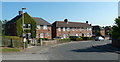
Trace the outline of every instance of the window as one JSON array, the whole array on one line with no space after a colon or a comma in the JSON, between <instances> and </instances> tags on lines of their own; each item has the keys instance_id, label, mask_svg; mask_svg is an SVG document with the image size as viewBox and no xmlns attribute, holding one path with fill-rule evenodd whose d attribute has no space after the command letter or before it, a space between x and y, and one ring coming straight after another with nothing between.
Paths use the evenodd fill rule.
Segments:
<instances>
[{"instance_id":1,"label":"window","mask_svg":"<svg viewBox=\"0 0 120 62\"><path fill-rule=\"evenodd\" d=\"M76 28L76 31L78 31L78 28Z\"/></svg>"},{"instance_id":2,"label":"window","mask_svg":"<svg viewBox=\"0 0 120 62\"><path fill-rule=\"evenodd\" d=\"M49 36L51 35L48 33L46 33L47 38Z\"/></svg>"},{"instance_id":3,"label":"window","mask_svg":"<svg viewBox=\"0 0 120 62\"><path fill-rule=\"evenodd\" d=\"M31 24L28 24L28 28L31 28Z\"/></svg>"},{"instance_id":4,"label":"window","mask_svg":"<svg viewBox=\"0 0 120 62\"><path fill-rule=\"evenodd\" d=\"M63 28L63 31L65 31L65 28Z\"/></svg>"},{"instance_id":5,"label":"window","mask_svg":"<svg viewBox=\"0 0 120 62\"><path fill-rule=\"evenodd\" d=\"M67 28L67 31L70 31L70 28Z\"/></svg>"},{"instance_id":6,"label":"window","mask_svg":"<svg viewBox=\"0 0 120 62\"><path fill-rule=\"evenodd\" d=\"M59 26L58 31L61 31L61 28Z\"/></svg>"},{"instance_id":7,"label":"window","mask_svg":"<svg viewBox=\"0 0 120 62\"><path fill-rule=\"evenodd\" d=\"M89 28L89 30L92 30L92 28Z\"/></svg>"},{"instance_id":8,"label":"window","mask_svg":"<svg viewBox=\"0 0 120 62\"><path fill-rule=\"evenodd\" d=\"M31 24L23 24L23 28L31 28Z\"/></svg>"},{"instance_id":9,"label":"window","mask_svg":"<svg viewBox=\"0 0 120 62\"><path fill-rule=\"evenodd\" d=\"M47 25L44 25L43 28L44 29L46 30L47 29Z\"/></svg>"},{"instance_id":10,"label":"window","mask_svg":"<svg viewBox=\"0 0 120 62\"><path fill-rule=\"evenodd\" d=\"M44 38L44 33L40 33L40 38Z\"/></svg>"},{"instance_id":11,"label":"window","mask_svg":"<svg viewBox=\"0 0 120 62\"><path fill-rule=\"evenodd\" d=\"M72 31L74 31L74 28L72 28Z\"/></svg>"},{"instance_id":12,"label":"window","mask_svg":"<svg viewBox=\"0 0 120 62\"><path fill-rule=\"evenodd\" d=\"M26 24L23 24L23 28L26 28Z\"/></svg>"},{"instance_id":13,"label":"window","mask_svg":"<svg viewBox=\"0 0 120 62\"><path fill-rule=\"evenodd\" d=\"M40 29L40 25L37 25L37 29Z\"/></svg>"}]
</instances>

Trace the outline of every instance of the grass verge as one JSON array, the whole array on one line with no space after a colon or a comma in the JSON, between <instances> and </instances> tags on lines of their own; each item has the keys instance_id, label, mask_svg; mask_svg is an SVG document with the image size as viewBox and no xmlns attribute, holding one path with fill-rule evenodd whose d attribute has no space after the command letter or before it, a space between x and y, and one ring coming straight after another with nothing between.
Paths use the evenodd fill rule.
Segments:
<instances>
[{"instance_id":1,"label":"grass verge","mask_svg":"<svg viewBox=\"0 0 120 62\"><path fill-rule=\"evenodd\" d=\"M21 49L11 48L2 48L1 47L0 52L19 52L20 50Z\"/></svg>"}]
</instances>

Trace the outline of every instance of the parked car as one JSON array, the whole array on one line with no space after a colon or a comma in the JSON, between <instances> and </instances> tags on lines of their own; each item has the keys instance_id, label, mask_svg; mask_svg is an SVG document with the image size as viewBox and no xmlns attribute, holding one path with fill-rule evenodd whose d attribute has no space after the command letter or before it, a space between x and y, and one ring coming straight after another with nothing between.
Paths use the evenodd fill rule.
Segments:
<instances>
[{"instance_id":1,"label":"parked car","mask_svg":"<svg viewBox=\"0 0 120 62\"><path fill-rule=\"evenodd\" d=\"M62 39L64 38L59 36L54 38L52 39Z\"/></svg>"},{"instance_id":2,"label":"parked car","mask_svg":"<svg viewBox=\"0 0 120 62\"><path fill-rule=\"evenodd\" d=\"M104 41L104 38L101 36L97 36L96 38L95 36L95 41Z\"/></svg>"}]
</instances>

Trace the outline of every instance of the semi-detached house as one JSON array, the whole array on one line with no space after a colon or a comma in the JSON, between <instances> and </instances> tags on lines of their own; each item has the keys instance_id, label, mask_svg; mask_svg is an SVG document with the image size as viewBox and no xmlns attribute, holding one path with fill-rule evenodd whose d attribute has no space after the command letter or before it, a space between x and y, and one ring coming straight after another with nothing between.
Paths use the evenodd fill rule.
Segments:
<instances>
[{"instance_id":1,"label":"semi-detached house","mask_svg":"<svg viewBox=\"0 0 120 62\"><path fill-rule=\"evenodd\" d=\"M6 35L11 36L17 36L22 37L23 35L23 30L24 28L24 36L27 38L45 38L52 39L51 30L51 24L44 20L44 19L36 17L32 17L27 13L28 12L24 13L24 24L23 24L22 23L22 13L23 15L22 11L19 11L19 15L18 15L11 20L6 23ZM22 29L22 24L23 26L23 27Z\"/></svg>"}]
</instances>

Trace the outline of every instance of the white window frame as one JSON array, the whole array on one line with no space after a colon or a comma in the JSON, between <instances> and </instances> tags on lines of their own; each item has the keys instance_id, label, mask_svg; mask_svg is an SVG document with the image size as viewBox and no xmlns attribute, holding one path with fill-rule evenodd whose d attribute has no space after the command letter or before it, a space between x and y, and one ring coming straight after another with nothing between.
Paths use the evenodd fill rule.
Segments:
<instances>
[{"instance_id":1,"label":"white window frame","mask_svg":"<svg viewBox=\"0 0 120 62\"><path fill-rule=\"evenodd\" d=\"M47 25L43 25L43 29L45 30L49 29L47 27Z\"/></svg>"},{"instance_id":2,"label":"white window frame","mask_svg":"<svg viewBox=\"0 0 120 62\"><path fill-rule=\"evenodd\" d=\"M37 25L37 29L40 29L40 25ZM39 26L39 27L38 28L38 26Z\"/></svg>"},{"instance_id":3,"label":"white window frame","mask_svg":"<svg viewBox=\"0 0 120 62\"><path fill-rule=\"evenodd\" d=\"M65 31L65 27L63 27L63 31Z\"/></svg>"},{"instance_id":4,"label":"white window frame","mask_svg":"<svg viewBox=\"0 0 120 62\"><path fill-rule=\"evenodd\" d=\"M70 31L70 28L68 26L67 31Z\"/></svg>"},{"instance_id":5,"label":"white window frame","mask_svg":"<svg viewBox=\"0 0 120 62\"><path fill-rule=\"evenodd\" d=\"M61 28L59 26L58 31L61 31Z\"/></svg>"},{"instance_id":6,"label":"white window frame","mask_svg":"<svg viewBox=\"0 0 120 62\"><path fill-rule=\"evenodd\" d=\"M46 33L46 36L49 37L50 35L50 33Z\"/></svg>"},{"instance_id":7,"label":"white window frame","mask_svg":"<svg viewBox=\"0 0 120 62\"><path fill-rule=\"evenodd\" d=\"M74 27L73 29L72 27L72 31L75 31Z\"/></svg>"}]
</instances>

